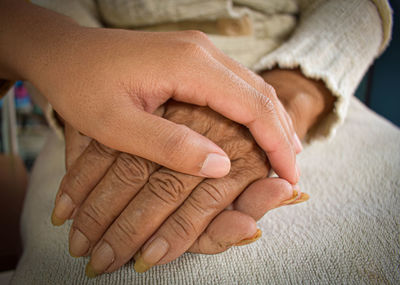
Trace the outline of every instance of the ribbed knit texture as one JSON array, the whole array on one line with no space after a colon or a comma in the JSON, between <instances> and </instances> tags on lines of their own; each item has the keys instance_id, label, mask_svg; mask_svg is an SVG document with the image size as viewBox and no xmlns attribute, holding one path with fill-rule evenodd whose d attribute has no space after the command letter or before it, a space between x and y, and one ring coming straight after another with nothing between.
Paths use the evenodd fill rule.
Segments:
<instances>
[{"instance_id":1,"label":"ribbed knit texture","mask_svg":"<svg viewBox=\"0 0 400 285\"><path fill-rule=\"evenodd\" d=\"M336 98L334 110L308 134L308 139L333 136L337 127L342 123L346 115L350 96L352 96L366 71L381 50L382 45L387 44L387 38L390 34L390 26L383 27L377 24L380 20L377 8L371 1L365 0L317 0L309 1L302 11L300 21L292 37L277 49L262 58L253 68L257 70L269 69L278 66L282 68L295 68L299 66L305 76L316 79L322 79Z\"/></svg>"}]
</instances>

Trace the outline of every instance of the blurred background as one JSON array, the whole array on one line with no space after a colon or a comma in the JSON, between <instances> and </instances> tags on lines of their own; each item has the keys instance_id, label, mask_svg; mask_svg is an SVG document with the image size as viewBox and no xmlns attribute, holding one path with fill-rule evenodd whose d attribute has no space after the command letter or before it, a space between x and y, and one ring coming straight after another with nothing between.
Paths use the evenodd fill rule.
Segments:
<instances>
[{"instance_id":1,"label":"blurred background","mask_svg":"<svg viewBox=\"0 0 400 285\"><path fill-rule=\"evenodd\" d=\"M400 93L398 89L397 83L400 83L400 19L399 15L400 7L400 0L390 0L394 13L393 18L393 22L392 40L387 50L375 62L363 79L355 95L370 108L396 125L400 127Z\"/></svg>"},{"instance_id":2,"label":"blurred background","mask_svg":"<svg viewBox=\"0 0 400 285\"><path fill-rule=\"evenodd\" d=\"M43 112L33 100L23 83L18 81L11 92L14 94L0 101L0 224L3 233L18 233L19 215L25 193L30 171L35 159L40 151L50 130L45 119ZM392 0L391 2L394 12L394 21L392 39L389 47L367 72L355 94L367 106L400 128L400 92L397 85L400 81L400 19L398 13L400 9L400 0ZM18 260L20 249L18 236L9 234L6 248L0 245L0 272L14 268ZM9 201L19 201L10 207ZM13 189L13 191L1 191L6 189ZM11 108L14 112L8 112ZM3 209L7 209L6 214Z\"/></svg>"}]
</instances>

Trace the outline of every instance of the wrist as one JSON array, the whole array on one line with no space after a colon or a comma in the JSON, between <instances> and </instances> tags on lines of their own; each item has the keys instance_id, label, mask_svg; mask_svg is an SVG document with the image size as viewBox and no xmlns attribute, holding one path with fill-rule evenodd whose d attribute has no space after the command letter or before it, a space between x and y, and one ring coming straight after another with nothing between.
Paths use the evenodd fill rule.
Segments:
<instances>
[{"instance_id":1,"label":"wrist","mask_svg":"<svg viewBox=\"0 0 400 285\"><path fill-rule=\"evenodd\" d=\"M323 82L311 79L304 76L300 70L286 70L277 69L265 72L261 75L266 82L270 84L275 88L277 95L291 118L296 132L301 139L303 139L309 130L328 114L333 108L334 98Z\"/></svg>"},{"instance_id":2,"label":"wrist","mask_svg":"<svg viewBox=\"0 0 400 285\"><path fill-rule=\"evenodd\" d=\"M32 4L17 0L11 1L4 0L0 2L0 25L2 28L0 34L0 77L6 79L20 79L29 81L49 65L55 58L57 51L64 49L65 42L71 33L79 26L69 18L51 11Z\"/></svg>"}]
</instances>

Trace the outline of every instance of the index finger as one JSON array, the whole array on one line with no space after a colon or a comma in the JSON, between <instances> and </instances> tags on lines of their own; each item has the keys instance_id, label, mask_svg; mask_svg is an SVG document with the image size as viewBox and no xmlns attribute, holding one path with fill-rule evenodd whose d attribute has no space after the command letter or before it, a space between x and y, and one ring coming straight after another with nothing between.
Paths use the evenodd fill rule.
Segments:
<instances>
[{"instance_id":1,"label":"index finger","mask_svg":"<svg viewBox=\"0 0 400 285\"><path fill-rule=\"evenodd\" d=\"M76 160L73 165L70 165L68 171L65 175L62 180L55 200L55 204L51 218L53 225L58 226L62 225L66 220L71 218L80 205L86 198L98 182L104 175L110 166L111 166L118 155L118 152L103 145L94 140L92 140L81 155Z\"/></svg>"},{"instance_id":2,"label":"index finger","mask_svg":"<svg viewBox=\"0 0 400 285\"><path fill-rule=\"evenodd\" d=\"M265 83L263 93L252 86L238 75L215 60L210 56L209 60L195 69L191 68L182 68L176 72L181 73L175 78L184 78L183 82L190 82L190 85L185 84L180 81L175 87L174 99L180 101L209 107L226 117L248 127L260 147L265 151L274 170L278 175L293 184L297 184L298 178L296 167L296 161L294 148L292 139L288 138L277 113L277 108L271 98L276 96L274 89ZM194 81L190 79L198 78Z\"/></svg>"}]
</instances>

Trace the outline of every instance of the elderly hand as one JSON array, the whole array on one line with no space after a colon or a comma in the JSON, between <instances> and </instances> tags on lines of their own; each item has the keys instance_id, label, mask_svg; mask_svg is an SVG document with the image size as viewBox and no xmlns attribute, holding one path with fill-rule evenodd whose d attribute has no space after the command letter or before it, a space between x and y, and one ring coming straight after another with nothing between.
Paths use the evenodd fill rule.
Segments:
<instances>
[{"instance_id":1,"label":"elderly hand","mask_svg":"<svg viewBox=\"0 0 400 285\"><path fill-rule=\"evenodd\" d=\"M243 244L252 240L257 232L255 221L262 217L268 210L276 207L286 199L289 204L298 198L291 185L282 179L270 178L252 182L265 176L269 170L264 156L246 129L222 117L208 109L170 102L167 106L164 117L172 121L186 125L213 140L225 150L232 160L232 169L229 175L221 179L205 179L179 173L160 167L149 161L124 153L118 153L93 141L85 151L69 169L62 183L57 201L53 219L58 224L72 215L74 219L70 240L70 253L76 257L92 253L92 258L88 270L89 275L111 272L128 261L149 237L153 235L144 247L135 267L139 271L143 271L152 265L166 263L178 257L188 249L193 252L214 253L223 251L237 243ZM250 184L252 185L230 206L231 210L222 211ZM148 244L154 240L159 248L161 239L163 248L156 249ZM69 207L62 206L59 210L59 200L68 201ZM77 157L67 147L68 157ZM303 194L298 201L304 201L307 197ZM66 136L67 144L70 140L70 136ZM175 210L182 203L181 208Z\"/></svg>"},{"instance_id":2,"label":"elderly hand","mask_svg":"<svg viewBox=\"0 0 400 285\"><path fill-rule=\"evenodd\" d=\"M64 119L81 132L114 149L140 156L177 171L203 177L222 177L229 172L230 162L225 152L210 140L188 128L153 115L154 111L169 99L209 107L226 117L248 127L256 141L266 153L273 168L278 175L293 184L297 183L299 177L295 160L296 139L288 117L278 100L273 88L256 75L218 50L202 32L192 31L156 33L111 29L81 27L66 17L23 1L3 0L0 4L0 77L8 79L25 79L33 83Z\"/></svg>"},{"instance_id":3,"label":"elderly hand","mask_svg":"<svg viewBox=\"0 0 400 285\"><path fill-rule=\"evenodd\" d=\"M193 244L189 250L194 252L209 253L221 252L243 238L242 244L254 240L251 236L255 229L255 224L251 217L257 220L267 211L282 202L284 196L289 197L288 193L293 192L285 181L277 179L263 179L254 183L243 193L239 197L231 208L241 211L223 211L214 219L207 228ZM332 108L333 98L323 84L306 78L297 70L293 71L283 70L266 71L262 76L273 84L277 90L283 103L294 120L295 126L301 137L321 118ZM54 222L63 222L63 220L76 215L79 207L108 169L118 156L117 152L108 149L93 141L92 146L85 150L86 155L82 155L71 169L76 169L75 173L71 170L63 181L56 204L60 206L60 200L67 200L63 207L57 207L52 217L57 217L56 212L62 217ZM67 164L71 165L80 154L87 142L82 136L83 143L79 143L80 147L67 148ZM136 268L142 271L150 266L154 264L148 260L153 257L144 251L138 258ZM69 133L79 138L80 136L71 132L66 133L67 147L74 139ZM118 167L123 174L129 171L129 164L124 163L124 167ZM79 247L75 249L78 255L90 254L90 248L85 254ZM296 198L290 200L283 204L296 203ZM303 195L297 202L304 200L307 196ZM68 196L61 194L71 193L73 200ZM95 163L96 167L90 167L91 163ZM60 196L69 197L60 199ZM146 243L143 249L148 248ZM88 271L94 274L94 270Z\"/></svg>"},{"instance_id":4,"label":"elderly hand","mask_svg":"<svg viewBox=\"0 0 400 285\"><path fill-rule=\"evenodd\" d=\"M266 71L261 74L261 77L267 82L273 86L277 93L280 100L284 106L285 109L291 118L294 126L293 127L300 138L304 138L306 134L318 124L322 122L329 113L333 110L335 98L325 85L321 80L315 80L305 77L299 69L288 70L274 69L275 70Z\"/></svg>"}]
</instances>

